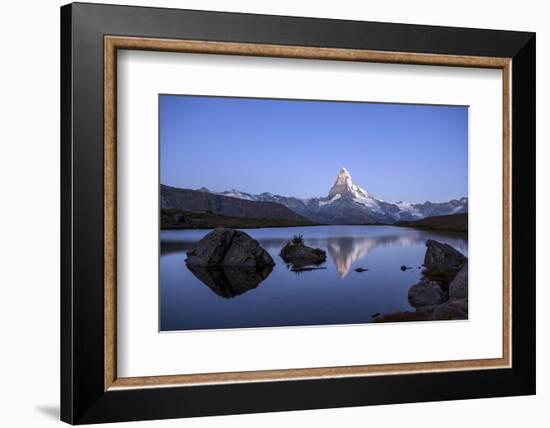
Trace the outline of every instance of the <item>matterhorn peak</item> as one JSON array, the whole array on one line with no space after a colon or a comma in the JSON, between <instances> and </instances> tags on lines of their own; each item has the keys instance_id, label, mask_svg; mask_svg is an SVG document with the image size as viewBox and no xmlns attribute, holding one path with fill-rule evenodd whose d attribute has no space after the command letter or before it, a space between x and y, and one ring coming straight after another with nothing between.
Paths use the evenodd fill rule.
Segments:
<instances>
[{"instance_id":1,"label":"matterhorn peak","mask_svg":"<svg viewBox=\"0 0 550 428\"><path fill-rule=\"evenodd\" d=\"M348 170L344 166L340 170L335 182L331 189L330 189L328 197L331 199L337 195L344 196L350 196L353 198L369 198L370 196L367 192L358 186L353 183L351 175Z\"/></svg>"}]
</instances>

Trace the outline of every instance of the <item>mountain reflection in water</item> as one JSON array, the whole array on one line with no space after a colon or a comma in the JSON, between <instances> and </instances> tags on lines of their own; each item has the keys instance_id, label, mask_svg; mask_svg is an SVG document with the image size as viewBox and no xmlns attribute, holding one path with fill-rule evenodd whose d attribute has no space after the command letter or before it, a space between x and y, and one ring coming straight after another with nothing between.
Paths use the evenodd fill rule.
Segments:
<instances>
[{"instance_id":1,"label":"mountain reflection in water","mask_svg":"<svg viewBox=\"0 0 550 428\"><path fill-rule=\"evenodd\" d=\"M397 247L407 247L416 244L425 242L425 239L420 235L411 234L405 236L397 235L381 236L359 237L342 237L330 239L326 244L330 256L333 261L340 276L340 278L344 278L349 272L353 263L358 260L364 257L370 252L380 247L396 246Z\"/></svg>"},{"instance_id":2,"label":"mountain reflection in water","mask_svg":"<svg viewBox=\"0 0 550 428\"><path fill-rule=\"evenodd\" d=\"M263 269L221 268L191 268L185 264L186 253L210 230L161 230L160 267L161 330L180 330L191 329L362 323L372 321L372 314L409 310L407 290L420 279L426 240L433 239L449 244L467 256L468 246L466 235L445 233L388 226L316 226L312 227L251 229L244 231L260 242L275 260L276 266ZM298 275L289 268L279 256L280 249L296 234L303 234L306 245L325 250L328 258L321 269L304 270ZM406 272L399 270L403 264L415 268ZM359 273L349 272L358 268L367 268L367 272Z\"/></svg>"}]
</instances>

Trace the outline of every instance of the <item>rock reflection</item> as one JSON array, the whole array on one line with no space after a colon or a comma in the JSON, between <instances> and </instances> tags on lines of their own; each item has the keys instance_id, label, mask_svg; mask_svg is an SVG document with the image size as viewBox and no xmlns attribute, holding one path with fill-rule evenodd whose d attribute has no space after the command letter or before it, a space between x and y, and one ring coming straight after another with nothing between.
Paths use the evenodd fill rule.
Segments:
<instances>
[{"instance_id":1,"label":"rock reflection","mask_svg":"<svg viewBox=\"0 0 550 428\"><path fill-rule=\"evenodd\" d=\"M255 288L269 276L273 269L273 266L264 266L260 268L222 267L209 268L203 267L196 267L187 265L187 268L203 283L218 295L225 298L233 298Z\"/></svg>"}]
</instances>

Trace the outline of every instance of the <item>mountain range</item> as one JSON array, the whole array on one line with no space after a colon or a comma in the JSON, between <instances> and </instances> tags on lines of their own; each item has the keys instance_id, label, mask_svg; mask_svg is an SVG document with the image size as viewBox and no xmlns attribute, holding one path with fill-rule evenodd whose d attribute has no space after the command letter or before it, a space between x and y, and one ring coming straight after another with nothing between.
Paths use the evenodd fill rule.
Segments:
<instances>
[{"instance_id":1,"label":"mountain range","mask_svg":"<svg viewBox=\"0 0 550 428\"><path fill-rule=\"evenodd\" d=\"M189 212L207 212L220 215L242 218L264 218L283 219L300 224L314 223L329 224L393 224L399 221L410 221L429 217L464 213L468 213L468 197L442 202L409 203L400 201L395 203L387 202L376 198L353 182L350 174L346 168L341 168L334 183L326 197L300 198L269 193L252 194L236 190L216 192L204 187L196 190L184 189L161 185L161 208L165 210L170 209L177 209Z\"/></svg>"}]
</instances>

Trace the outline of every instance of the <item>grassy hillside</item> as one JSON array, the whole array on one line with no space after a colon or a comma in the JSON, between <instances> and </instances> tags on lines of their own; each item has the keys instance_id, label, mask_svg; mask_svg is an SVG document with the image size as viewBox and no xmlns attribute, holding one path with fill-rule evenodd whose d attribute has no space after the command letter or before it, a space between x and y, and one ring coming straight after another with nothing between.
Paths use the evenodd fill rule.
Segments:
<instances>
[{"instance_id":1,"label":"grassy hillside","mask_svg":"<svg viewBox=\"0 0 550 428\"><path fill-rule=\"evenodd\" d=\"M419 220L409 221L400 221L395 224L398 226L437 230L459 232L468 232L468 213L457 214L442 216L427 217Z\"/></svg>"},{"instance_id":2,"label":"grassy hillside","mask_svg":"<svg viewBox=\"0 0 550 428\"><path fill-rule=\"evenodd\" d=\"M209 212L194 212L175 209L161 209L161 229L206 229L218 227L239 228L285 227L314 225L315 223L305 220L295 220L279 218L247 218L226 216Z\"/></svg>"}]
</instances>

